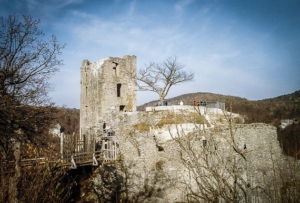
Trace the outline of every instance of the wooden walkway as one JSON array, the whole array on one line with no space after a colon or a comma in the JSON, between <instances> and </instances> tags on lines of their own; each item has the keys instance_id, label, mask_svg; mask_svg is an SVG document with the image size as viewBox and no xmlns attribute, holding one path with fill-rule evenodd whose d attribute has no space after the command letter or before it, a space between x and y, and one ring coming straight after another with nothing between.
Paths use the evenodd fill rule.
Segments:
<instances>
[{"instance_id":1,"label":"wooden walkway","mask_svg":"<svg viewBox=\"0 0 300 203\"><path fill-rule=\"evenodd\" d=\"M97 166L104 163L116 160L117 159L118 149L119 143L118 145L117 139L112 132L101 134L105 136L98 137L98 143L94 138L89 141L91 142L79 141L74 142L74 137L69 137L69 139L63 139L63 143L61 140L61 155L56 159L47 160L45 157L26 159L22 159L17 163L13 160L0 160L1 165L0 170L0 174L14 173L16 171L16 167L23 168L27 168L33 166L43 165L47 163L54 163L60 166L70 166L70 169L75 169L80 166L85 166L89 165L93 166Z\"/></svg>"}]
</instances>

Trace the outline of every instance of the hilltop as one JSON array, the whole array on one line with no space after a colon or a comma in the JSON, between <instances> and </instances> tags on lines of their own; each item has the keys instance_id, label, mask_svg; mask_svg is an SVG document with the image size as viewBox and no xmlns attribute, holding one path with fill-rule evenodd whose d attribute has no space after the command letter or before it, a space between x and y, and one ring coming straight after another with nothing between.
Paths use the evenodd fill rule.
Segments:
<instances>
[{"instance_id":1,"label":"hilltop","mask_svg":"<svg viewBox=\"0 0 300 203\"><path fill-rule=\"evenodd\" d=\"M248 100L248 99L235 96L216 94L204 92L192 93L181 95L173 98L167 99L169 105L178 105L181 100L186 105L193 105L193 101L216 101L225 102L227 111L231 110L232 112L237 113L243 116L246 124L253 123L266 123L277 127L278 140L279 140L281 144L285 154L292 156L300 147L300 126L299 122L300 116L300 89L290 94L282 95L277 97L254 101ZM294 121L294 123L284 129L279 128L281 121L285 119L289 119ZM138 107L139 112L140 111L144 110L146 106L155 106L159 100L155 100L144 104ZM297 156L300 158L300 155Z\"/></svg>"},{"instance_id":2,"label":"hilltop","mask_svg":"<svg viewBox=\"0 0 300 203\"><path fill-rule=\"evenodd\" d=\"M230 110L230 105L233 112L241 114L245 117L245 122L248 123L262 122L272 124L276 126L281 119L285 119L298 118L300 114L300 90L293 93L272 98L254 101L243 98L236 96L225 95L209 93L205 92L191 93L178 96L173 98L167 99L169 105L179 104L180 100L186 105L193 105L193 101L216 101L225 102L227 110ZM139 111L144 110L146 106L155 106L159 100L153 100L153 101L146 103L137 107Z\"/></svg>"}]
</instances>

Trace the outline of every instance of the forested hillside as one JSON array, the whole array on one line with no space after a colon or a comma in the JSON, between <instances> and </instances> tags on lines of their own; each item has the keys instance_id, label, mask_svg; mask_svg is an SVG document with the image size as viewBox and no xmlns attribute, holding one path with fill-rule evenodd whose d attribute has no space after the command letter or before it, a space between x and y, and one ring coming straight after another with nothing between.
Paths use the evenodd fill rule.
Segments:
<instances>
[{"instance_id":1,"label":"forested hillside","mask_svg":"<svg viewBox=\"0 0 300 203\"><path fill-rule=\"evenodd\" d=\"M53 124L60 124L61 126L61 131L67 134L72 134L73 132L78 133L79 133L80 117L80 110L78 109L72 108L74 109L62 107L61 108L57 108L57 110L53 115Z\"/></svg>"}]
</instances>

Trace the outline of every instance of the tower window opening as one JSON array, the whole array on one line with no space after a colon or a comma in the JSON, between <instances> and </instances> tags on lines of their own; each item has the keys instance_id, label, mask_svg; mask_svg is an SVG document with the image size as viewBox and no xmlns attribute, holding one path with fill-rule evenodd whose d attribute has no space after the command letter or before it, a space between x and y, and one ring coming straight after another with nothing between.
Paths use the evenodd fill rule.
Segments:
<instances>
[{"instance_id":1,"label":"tower window opening","mask_svg":"<svg viewBox=\"0 0 300 203\"><path fill-rule=\"evenodd\" d=\"M114 62L112 62L112 66L114 71L114 73L117 77L117 69L118 63Z\"/></svg>"},{"instance_id":2,"label":"tower window opening","mask_svg":"<svg viewBox=\"0 0 300 203\"><path fill-rule=\"evenodd\" d=\"M117 97L121 97L121 88L122 84L120 83L118 83L117 86Z\"/></svg>"},{"instance_id":3,"label":"tower window opening","mask_svg":"<svg viewBox=\"0 0 300 203\"><path fill-rule=\"evenodd\" d=\"M120 105L120 111L124 111L125 107L125 105Z\"/></svg>"},{"instance_id":4,"label":"tower window opening","mask_svg":"<svg viewBox=\"0 0 300 203\"><path fill-rule=\"evenodd\" d=\"M114 62L112 62L113 69L117 69L116 68L118 65L118 63Z\"/></svg>"}]
</instances>

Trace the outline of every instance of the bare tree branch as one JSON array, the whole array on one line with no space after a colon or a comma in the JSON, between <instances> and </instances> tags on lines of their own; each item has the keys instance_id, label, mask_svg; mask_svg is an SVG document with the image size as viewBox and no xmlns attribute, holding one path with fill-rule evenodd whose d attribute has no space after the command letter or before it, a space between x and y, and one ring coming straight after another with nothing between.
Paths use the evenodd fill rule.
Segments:
<instances>
[{"instance_id":1,"label":"bare tree branch","mask_svg":"<svg viewBox=\"0 0 300 203\"><path fill-rule=\"evenodd\" d=\"M51 119L53 104L50 100L48 93L53 87L48 80L59 68L64 63L56 57L61 54L61 51L65 45L59 43L54 35L49 39L45 39L45 35L38 27L40 20L36 20L29 16L25 15L18 15L10 15L6 18L0 16L0 116L0 150L1 154L6 154L8 145L7 143L11 138L22 139L31 138L35 135L41 134L44 129L49 126Z\"/></svg>"},{"instance_id":2,"label":"bare tree branch","mask_svg":"<svg viewBox=\"0 0 300 203\"><path fill-rule=\"evenodd\" d=\"M138 90L143 91L150 91L154 92L158 94L161 102L163 102L169 91L171 87L178 84L192 81L194 78L194 73L189 72L189 73L183 70L185 66L177 61L177 56L164 59L166 60L161 64L157 64L152 62L145 66L145 68L138 71L137 75L132 75L132 77L137 79L141 83L137 83L138 87Z\"/></svg>"}]
</instances>

